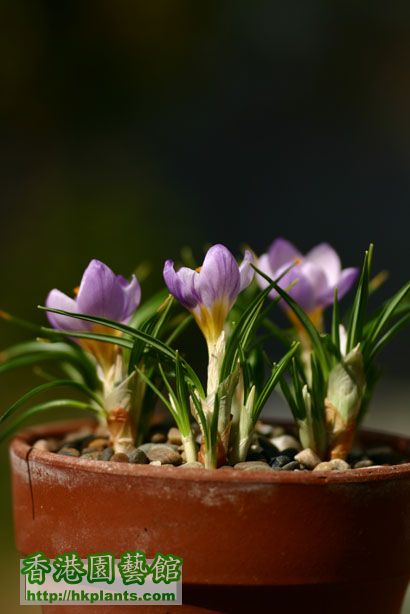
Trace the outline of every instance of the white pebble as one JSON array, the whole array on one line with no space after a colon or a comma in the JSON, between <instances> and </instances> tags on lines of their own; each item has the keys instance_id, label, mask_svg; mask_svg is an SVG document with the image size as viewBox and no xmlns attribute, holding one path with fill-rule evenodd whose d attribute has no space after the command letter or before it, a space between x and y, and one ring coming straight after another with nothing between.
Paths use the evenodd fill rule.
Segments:
<instances>
[{"instance_id":1,"label":"white pebble","mask_svg":"<svg viewBox=\"0 0 410 614\"><path fill-rule=\"evenodd\" d=\"M38 449L44 451L49 451L50 449L48 441L44 439L39 439L33 444L33 448Z\"/></svg>"},{"instance_id":2,"label":"white pebble","mask_svg":"<svg viewBox=\"0 0 410 614\"><path fill-rule=\"evenodd\" d=\"M270 442L276 446L281 453L284 449L293 448L297 450L301 450L301 446L298 440L294 437L290 435L279 435L281 436L270 438Z\"/></svg>"},{"instance_id":3,"label":"white pebble","mask_svg":"<svg viewBox=\"0 0 410 614\"><path fill-rule=\"evenodd\" d=\"M167 438L169 443L174 444L180 446L182 443L182 437L180 431L176 427L172 427L168 432Z\"/></svg>"},{"instance_id":4,"label":"white pebble","mask_svg":"<svg viewBox=\"0 0 410 614\"><path fill-rule=\"evenodd\" d=\"M322 462L320 458L311 448L306 448L302 450L295 456L295 460L309 469L313 469Z\"/></svg>"},{"instance_id":5,"label":"white pebble","mask_svg":"<svg viewBox=\"0 0 410 614\"><path fill-rule=\"evenodd\" d=\"M196 461L192 461L192 462L185 463L181 465L178 467L179 469L184 468L199 468L203 469L204 467L205 466L201 463Z\"/></svg>"},{"instance_id":6,"label":"white pebble","mask_svg":"<svg viewBox=\"0 0 410 614\"><path fill-rule=\"evenodd\" d=\"M317 465L312 471L344 471L350 469L350 465L345 461L341 459L333 459L326 462L322 462Z\"/></svg>"}]
</instances>

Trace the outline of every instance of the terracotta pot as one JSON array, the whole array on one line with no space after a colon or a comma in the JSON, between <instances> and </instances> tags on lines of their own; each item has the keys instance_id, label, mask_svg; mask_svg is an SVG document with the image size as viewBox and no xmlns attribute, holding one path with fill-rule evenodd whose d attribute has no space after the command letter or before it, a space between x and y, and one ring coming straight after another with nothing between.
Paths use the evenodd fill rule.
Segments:
<instances>
[{"instance_id":1,"label":"terracotta pot","mask_svg":"<svg viewBox=\"0 0 410 614\"><path fill-rule=\"evenodd\" d=\"M253 471L184 469L77 460L34 449L29 445L40 436L56 436L73 429L73 422L26 430L13 440L11 447L15 527L18 551L26 555L42 549L50 558L64 551L76 550L82 557L94 552L111 551L118 556L126 550L140 548L151 558L158 550L184 557L183 580L183 603L176 612L221 612L278 611L282 606L287 613L312 612L398 614L410 576L410 463L396 466L340 472L257 472ZM86 613L104 614L115 610L120 614L130 611L143 612L175 611L175 607L155 606L97 606L87 606ZM393 436L366 432L363 438L366 443L391 444L404 453L410 452L410 440ZM46 606L45 613L84 612L83 606Z\"/></svg>"}]
</instances>

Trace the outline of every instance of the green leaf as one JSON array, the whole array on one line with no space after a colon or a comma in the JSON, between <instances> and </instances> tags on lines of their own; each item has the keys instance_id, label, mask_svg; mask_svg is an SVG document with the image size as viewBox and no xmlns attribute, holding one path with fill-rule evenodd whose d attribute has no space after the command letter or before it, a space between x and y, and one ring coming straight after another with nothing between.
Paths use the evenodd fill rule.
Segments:
<instances>
[{"instance_id":1,"label":"green leaf","mask_svg":"<svg viewBox=\"0 0 410 614\"><path fill-rule=\"evenodd\" d=\"M319 333L304 310L297 304L289 294L285 291L274 281L268 276L253 265L251 265L259 275L261 275L266 281L270 282L272 287L287 304L297 317L303 326L311 341L313 349L317 355L322 368L326 374L329 366L328 362L328 358L325 352Z\"/></svg>"},{"instance_id":2,"label":"green leaf","mask_svg":"<svg viewBox=\"0 0 410 614\"><path fill-rule=\"evenodd\" d=\"M399 306L410 291L410 282L408 282L385 304L378 317L373 323L371 328L365 341L363 352L366 353L372 353L374 345L377 343L378 339L384 328L395 315ZM407 321L402 319L403 322Z\"/></svg>"},{"instance_id":3,"label":"green leaf","mask_svg":"<svg viewBox=\"0 0 410 614\"><path fill-rule=\"evenodd\" d=\"M283 376L284 373L287 368L289 363L293 358L295 354L299 349L299 343L295 343L289 351L279 362L280 363L274 365L270 376L258 397L255 403L252 413L252 418L255 423L257 420L264 406L277 384Z\"/></svg>"},{"instance_id":4,"label":"green leaf","mask_svg":"<svg viewBox=\"0 0 410 614\"><path fill-rule=\"evenodd\" d=\"M168 317L173 306L175 301L173 297L170 293L160 308L157 313L158 316L152 334L153 337L157 338Z\"/></svg>"},{"instance_id":5,"label":"green leaf","mask_svg":"<svg viewBox=\"0 0 410 614\"><path fill-rule=\"evenodd\" d=\"M385 347L396 334L410 322L410 313L403 316L388 329L384 335L378 339L368 348L366 348L366 363L371 363L374 359L377 354Z\"/></svg>"},{"instance_id":6,"label":"green leaf","mask_svg":"<svg viewBox=\"0 0 410 614\"><path fill-rule=\"evenodd\" d=\"M240 348L244 351L251 334L257 322L259 313L267 296L274 286L271 284L266 288L259 292L257 296L252 300L248 307L244 312L235 326L232 333L227 342L221 369L220 380L222 381L227 378L239 360Z\"/></svg>"},{"instance_id":7,"label":"green leaf","mask_svg":"<svg viewBox=\"0 0 410 614\"><path fill-rule=\"evenodd\" d=\"M123 347L127 349L132 349L134 343L129 339L111 334L107 334L88 331L89 332L83 332L65 331L61 330L60 332L74 338L86 339L90 340L99 341L116 345Z\"/></svg>"},{"instance_id":8,"label":"green leaf","mask_svg":"<svg viewBox=\"0 0 410 614\"><path fill-rule=\"evenodd\" d=\"M334 298L332 314L331 337L332 342L337 352L336 358L340 359L341 355L340 340L340 314L338 296L338 291L335 287L334 294Z\"/></svg>"},{"instance_id":9,"label":"green leaf","mask_svg":"<svg viewBox=\"0 0 410 614\"><path fill-rule=\"evenodd\" d=\"M41 325L38 325L4 311L0 309L0 319L2 319L6 322L9 322L21 328L28 330L37 335L41 335L43 331ZM61 337L61 335L53 330L54 331L50 331L50 336L54 336Z\"/></svg>"},{"instance_id":10,"label":"green leaf","mask_svg":"<svg viewBox=\"0 0 410 614\"><path fill-rule=\"evenodd\" d=\"M373 253L373 244L370 244L369 248L365 253L364 260L351 314L347 334L347 344L346 353L349 353L357 344L361 342L366 316L367 305L369 293L369 286L370 272Z\"/></svg>"},{"instance_id":11,"label":"green leaf","mask_svg":"<svg viewBox=\"0 0 410 614\"><path fill-rule=\"evenodd\" d=\"M97 375L95 366L87 356L81 349L67 343L61 342L52 342L30 341L14 345L0 353L0 374L19 368L34 365L41 362L50 361L62 363L66 362L72 365L81 375L87 385L94 389L99 388L100 384Z\"/></svg>"},{"instance_id":12,"label":"green leaf","mask_svg":"<svg viewBox=\"0 0 410 614\"><path fill-rule=\"evenodd\" d=\"M290 388L284 376L282 376L279 383L280 383L281 390L291 410L295 420L304 419L306 416L306 410L305 405L298 405L295 398L295 393Z\"/></svg>"},{"instance_id":13,"label":"green leaf","mask_svg":"<svg viewBox=\"0 0 410 614\"><path fill-rule=\"evenodd\" d=\"M176 395L178 399L181 410L181 415L183 416L185 424L185 431L190 431L190 422L189 417L190 413L189 390L185 379L185 375L182 366L179 354L177 351L176 364L175 363L176 371L175 376L176 386Z\"/></svg>"},{"instance_id":14,"label":"green leaf","mask_svg":"<svg viewBox=\"0 0 410 614\"><path fill-rule=\"evenodd\" d=\"M38 386L26 393L5 410L0 416L0 424L10 417L12 415L24 404L32 398L55 388L70 387L77 389L85 394L103 409L102 401L95 393L81 383L70 380L56 380Z\"/></svg>"},{"instance_id":15,"label":"green leaf","mask_svg":"<svg viewBox=\"0 0 410 614\"><path fill-rule=\"evenodd\" d=\"M146 347L146 343L138 338L134 340L131 352L129 353L128 364L128 373L130 374L141 361L143 357ZM142 324L139 330L144 333L151 334L155 326L156 316L152 316L152 317Z\"/></svg>"},{"instance_id":16,"label":"green leaf","mask_svg":"<svg viewBox=\"0 0 410 614\"><path fill-rule=\"evenodd\" d=\"M274 286L275 282L263 274L262 274L269 282L266 288L258 292L240 317L238 322L234 325L233 332L226 343L225 353L221 369L220 380L222 381L227 378L234 368L240 358L241 352L245 352L249 340L260 319L265 319L272 307L277 303L277 299L273 300L269 307L264 310L259 318L264 302ZM276 281L279 281L296 265L293 263L283 271ZM258 271L255 266L252 265L255 270Z\"/></svg>"},{"instance_id":17,"label":"green leaf","mask_svg":"<svg viewBox=\"0 0 410 614\"><path fill-rule=\"evenodd\" d=\"M263 327L267 330L286 347L288 347L292 344L293 338L291 329L284 330L279 327L271 321L265 317L261 323Z\"/></svg>"},{"instance_id":18,"label":"green leaf","mask_svg":"<svg viewBox=\"0 0 410 614\"><path fill-rule=\"evenodd\" d=\"M143 340L146 344L156 350L163 356L175 361L176 357L175 351L164 343L148 334L123 324L107 319L48 308L39 306L40 309L86 321L112 328L132 337L135 339ZM89 332L79 333L81 332L74 333L70 331L60 331L67 335L74 337L103 341L120 345L132 349L132 341L113 335L107 335ZM183 364L189 377L201 396L205 397L203 387L197 375L190 365L183 359Z\"/></svg>"},{"instance_id":19,"label":"green leaf","mask_svg":"<svg viewBox=\"0 0 410 614\"><path fill-rule=\"evenodd\" d=\"M263 387L265 383L265 359L264 352L261 345L258 344L256 347L250 349L245 360L247 375L246 393L244 395L245 404L249 393L253 386L255 386L256 391L260 391ZM269 358L267 363L269 371L271 370L272 362Z\"/></svg>"},{"instance_id":20,"label":"green leaf","mask_svg":"<svg viewBox=\"0 0 410 614\"><path fill-rule=\"evenodd\" d=\"M88 411L99 415L97 408L91 405L70 399L61 399L59 400L46 402L35 406L26 411L21 415L11 424L0 433L0 444L9 437L25 423L29 417L30 417L51 409L56 409L67 408L78 409Z\"/></svg>"},{"instance_id":21,"label":"green leaf","mask_svg":"<svg viewBox=\"0 0 410 614\"><path fill-rule=\"evenodd\" d=\"M301 376L296 359L293 357L292 364L291 376L292 378L293 390L295 401L298 407L302 407L305 406L302 389L303 391L304 379L301 380Z\"/></svg>"},{"instance_id":22,"label":"green leaf","mask_svg":"<svg viewBox=\"0 0 410 614\"><path fill-rule=\"evenodd\" d=\"M211 444L209 436L208 423L207 418L202 407L201 401L198 398L195 392L195 390L191 390L191 398L196 410L197 414L199 418L200 424L205 441L205 445L206 449L210 449Z\"/></svg>"},{"instance_id":23,"label":"green leaf","mask_svg":"<svg viewBox=\"0 0 410 614\"><path fill-rule=\"evenodd\" d=\"M182 333L188 326L193 320L193 319L192 315L188 314L180 321L171 333L166 339L165 342L167 345L171 345Z\"/></svg>"},{"instance_id":24,"label":"green leaf","mask_svg":"<svg viewBox=\"0 0 410 614\"><path fill-rule=\"evenodd\" d=\"M239 347L239 362L242 370L243 388L243 396L245 401L248 396L250 390L252 386L252 380L253 380L251 367L249 363L246 359L243 351L241 347Z\"/></svg>"},{"instance_id":25,"label":"green leaf","mask_svg":"<svg viewBox=\"0 0 410 614\"><path fill-rule=\"evenodd\" d=\"M166 299L168 295L168 291L165 289L161 289L160 291L148 299L143 302L138 308L129 323L129 326L134 329L139 329L142 325L145 322L155 314Z\"/></svg>"},{"instance_id":26,"label":"green leaf","mask_svg":"<svg viewBox=\"0 0 410 614\"><path fill-rule=\"evenodd\" d=\"M153 382L143 371L143 370L137 367L136 370L142 379L155 393L158 397L169 410L174 419L176 419L175 411L170 402L160 390Z\"/></svg>"},{"instance_id":27,"label":"green leaf","mask_svg":"<svg viewBox=\"0 0 410 614\"><path fill-rule=\"evenodd\" d=\"M312 384L310 388L312 403L312 416L317 425L324 420L324 402L326 394L325 381L322 371L314 354L311 354L311 376Z\"/></svg>"}]
</instances>

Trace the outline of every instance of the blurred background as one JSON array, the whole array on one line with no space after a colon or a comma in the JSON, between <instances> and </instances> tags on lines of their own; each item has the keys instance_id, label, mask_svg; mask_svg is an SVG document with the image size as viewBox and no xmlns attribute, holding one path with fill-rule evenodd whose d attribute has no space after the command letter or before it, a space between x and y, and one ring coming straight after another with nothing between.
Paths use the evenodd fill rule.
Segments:
<instances>
[{"instance_id":1,"label":"blurred background","mask_svg":"<svg viewBox=\"0 0 410 614\"><path fill-rule=\"evenodd\" d=\"M41 323L43 317L36 308L53 286L70 293L91 257L103 260L117 272L129 274L142 262L151 262L152 272L143 287L146 296L160 287L162 264L166 257L178 258L181 246L192 245L199 261L207 243L224 242L237 254L246 242L259 254L280 234L306 250L323 240L337 247L346 266L357 265L370 241L376 244L375 270L389 269L390 279L380 291L381 298L392 292L409 278L410 168L410 7L407 1L394 3L339 1L238 2L90 1L1 0L0 5L0 187L1 191L0 308ZM386 380L377 394L369 424L410 434L409 331L382 357ZM6 447L1 455L0 568L5 613L17 611L17 558L13 544ZM21 373L1 379L1 407L5 407L28 387L30 376ZM0 323L0 348L24 338L24 333Z\"/></svg>"}]
</instances>

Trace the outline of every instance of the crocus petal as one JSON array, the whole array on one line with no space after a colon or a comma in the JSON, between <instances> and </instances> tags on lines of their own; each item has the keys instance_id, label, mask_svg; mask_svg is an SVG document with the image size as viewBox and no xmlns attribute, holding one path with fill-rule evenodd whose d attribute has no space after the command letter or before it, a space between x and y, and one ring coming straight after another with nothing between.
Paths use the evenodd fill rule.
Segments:
<instances>
[{"instance_id":1,"label":"crocus petal","mask_svg":"<svg viewBox=\"0 0 410 614\"><path fill-rule=\"evenodd\" d=\"M320 302L320 300L324 293L328 291L329 285L326 275L322 268L314 263L307 260L304 260L299 267L294 267L300 270L300 276L304 278L309 284L313 290L314 304L310 309L316 307Z\"/></svg>"},{"instance_id":2,"label":"crocus petal","mask_svg":"<svg viewBox=\"0 0 410 614\"><path fill-rule=\"evenodd\" d=\"M272 279L274 279L274 272L271 267L268 254L264 254L259 257L257 264L257 268L261 271L266 275ZM269 284L267 280L259 274L257 274L256 278L259 285L261 289L265 289ZM276 291L272 291L275 293L270 297L273 298L276 296Z\"/></svg>"},{"instance_id":3,"label":"crocus petal","mask_svg":"<svg viewBox=\"0 0 410 614\"><path fill-rule=\"evenodd\" d=\"M328 306L332 304L334 299L334 289L337 288L338 290L338 298L339 300L344 297L347 292L351 289L358 277L359 273L359 268L345 268L341 273L338 281L334 287L328 289L320 298L320 302L324 307Z\"/></svg>"},{"instance_id":4,"label":"crocus petal","mask_svg":"<svg viewBox=\"0 0 410 614\"><path fill-rule=\"evenodd\" d=\"M295 265L289 271L289 263L287 263L277 270L273 271L270 266L269 254L263 254L258 261L258 268L273 280L277 282L280 288L284 290L299 304L307 311L314 307L315 299L315 289L313 283L314 274L310 274L310 267L303 267L300 265ZM263 289L267 287L269 283L266 279L257 274L257 279L259 286ZM273 289L269 294L270 298L274 299L278 297L277 291ZM286 302L280 299L279 305L284 309L288 309Z\"/></svg>"},{"instance_id":5,"label":"crocus petal","mask_svg":"<svg viewBox=\"0 0 410 614\"><path fill-rule=\"evenodd\" d=\"M207 253L202 266L198 275L195 279L195 286L201 303L210 309L216 301L222 300L226 300L233 303L240 290L240 278L239 269L236 260L228 249L220 243L211 247Z\"/></svg>"},{"instance_id":6,"label":"crocus petal","mask_svg":"<svg viewBox=\"0 0 410 614\"><path fill-rule=\"evenodd\" d=\"M239 291L241 292L249 286L253 279L255 272L251 265L254 263L254 257L251 251L246 250L244 255L244 259L239 267L240 283L240 287Z\"/></svg>"},{"instance_id":7,"label":"crocus petal","mask_svg":"<svg viewBox=\"0 0 410 614\"><path fill-rule=\"evenodd\" d=\"M124 298L124 306L123 313L122 322L126 322L133 314L139 305L141 300L141 288L139 283L135 275L132 275L130 282L121 276L117 276L117 282L121 285Z\"/></svg>"},{"instance_id":8,"label":"crocus petal","mask_svg":"<svg viewBox=\"0 0 410 614\"><path fill-rule=\"evenodd\" d=\"M282 238L277 238L271 245L268 251L269 262L272 271L276 271L285 265L291 263L292 261L302 259L302 254L292 243Z\"/></svg>"},{"instance_id":9,"label":"crocus petal","mask_svg":"<svg viewBox=\"0 0 410 614\"><path fill-rule=\"evenodd\" d=\"M174 268L174 262L171 260L167 260L164 265L163 274L164 279L170 293L185 307L190 310L194 309L199 302L199 298L195 288L195 279L198 275L198 273L192 269L183 266L177 273Z\"/></svg>"},{"instance_id":10,"label":"crocus petal","mask_svg":"<svg viewBox=\"0 0 410 614\"><path fill-rule=\"evenodd\" d=\"M288 268L288 265L283 267L279 271L275 272L275 278L282 277L277 284L284 290L307 312L311 311L315 306L316 295L314 282L316 277L315 272L305 263L302 265L296 265L281 277L284 271ZM283 299L280 303L282 308L289 309Z\"/></svg>"},{"instance_id":11,"label":"crocus petal","mask_svg":"<svg viewBox=\"0 0 410 614\"><path fill-rule=\"evenodd\" d=\"M297 264L290 268L292 261L286 263L276 270L271 270L269 254L263 254L258 261L258 268L272 279L278 283L279 287L286 291L291 297L307 311L313 309L315 305L315 282L316 278L320 278L320 271L312 270L314 265L307 265L307 263ZM257 279L259 286L263 289L269 285L268 281L257 274ZM275 299L278 295L275 289L269 293L270 298ZM282 308L288 309L286 302L282 300L279 303ZM323 275L321 280L323 283Z\"/></svg>"},{"instance_id":12,"label":"crocus petal","mask_svg":"<svg viewBox=\"0 0 410 614\"><path fill-rule=\"evenodd\" d=\"M321 243L308 252L304 259L321 268L324 272L328 281L329 288L335 287L339 280L341 272L341 265L339 256L333 248L328 243Z\"/></svg>"},{"instance_id":13,"label":"crocus petal","mask_svg":"<svg viewBox=\"0 0 410 614\"><path fill-rule=\"evenodd\" d=\"M90 327L89 323L68 316L47 312L47 317L52 327L63 330L74 331L86 330ZM78 309L75 300L69 297L57 289L52 289L48 295L45 304L46 307L74 313L78 313Z\"/></svg>"},{"instance_id":14,"label":"crocus petal","mask_svg":"<svg viewBox=\"0 0 410 614\"><path fill-rule=\"evenodd\" d=\"M85 271L82 278L77 298L77 306L80 313L88 314L99 317L103 317L122 322L124 319L125 308L128 302L125 297L122 284L110 268L103 263L97 260L92 260Z\"/></svg>"}]
</instances>

